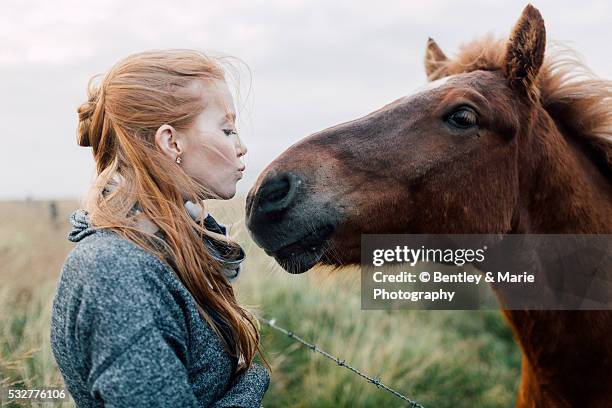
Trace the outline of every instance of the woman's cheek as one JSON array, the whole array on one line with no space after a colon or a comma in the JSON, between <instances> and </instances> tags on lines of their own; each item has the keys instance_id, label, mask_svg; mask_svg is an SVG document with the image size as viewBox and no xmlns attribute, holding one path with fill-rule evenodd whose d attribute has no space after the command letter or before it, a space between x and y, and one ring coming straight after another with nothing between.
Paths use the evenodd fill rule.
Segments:
<instances>
[{"instance_id":1,"label":"woman's cheek","mask_svg":"<svg viewBox=\"0 0 612 408\"><path fill-rule=\"evenodd\" d=\"M211 188L219 195L225 199L230 199L235 196L236 192L236 185L238 180L232 167L224 166L219 166L215 172L210 176Z\"/></svg>"},{"instance_id":2,"label":"woman's cheek","mask_svg":"<svg viewBox=\"0 0 612 408\"><path fill-rule=\"evenodd\" d=\"M234 146L229 138L209 137L212 135L208 135L199 143L198 148L185 168L189 175L201 184L214 192L224 198L230 198L235 195L237 178L234 158L236 154Z\"/></svg>"}]
</instances>

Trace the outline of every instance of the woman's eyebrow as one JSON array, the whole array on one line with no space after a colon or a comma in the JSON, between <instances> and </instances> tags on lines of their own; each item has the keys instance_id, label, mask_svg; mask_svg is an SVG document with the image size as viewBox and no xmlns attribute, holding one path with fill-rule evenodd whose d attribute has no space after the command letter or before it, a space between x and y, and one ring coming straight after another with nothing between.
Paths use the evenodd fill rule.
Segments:
<instances>
[{"instance_id":1,"label":"woman's eyebrow","mask_svg":"<svg viewBox=\"0 0 612 408\"><path fill-rule=\"evenodd\" d=\"M224 119L234 122L235 122L236 117L235 113L231 112L227 112L224 117Z\"/></svg>"}]
</instances>

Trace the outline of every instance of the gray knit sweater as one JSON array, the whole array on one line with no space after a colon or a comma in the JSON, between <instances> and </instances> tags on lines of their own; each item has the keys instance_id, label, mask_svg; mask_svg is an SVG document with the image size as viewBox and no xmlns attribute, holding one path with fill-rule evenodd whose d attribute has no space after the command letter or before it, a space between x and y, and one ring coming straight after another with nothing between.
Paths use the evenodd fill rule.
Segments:
<instances>
[{"instance_id":1,"label":"gray knit sweater","mask_svg":"<svg viewBox=\"0 0 612 408\"><path fill-rule=\"evenodd\" d=\"M77 210L70 217L73 228L68 238L77 243L65 260L53 304L51 326L51 343L53 352L68 390L79 407L258 407L269 384L269 376L266 368L256 364L235 379L230 379L237 362L224 350L219 338L197 312L195 301L171 269L152 254L109 230L91 228L86 210Z\"/></svg>"}]
</instances>

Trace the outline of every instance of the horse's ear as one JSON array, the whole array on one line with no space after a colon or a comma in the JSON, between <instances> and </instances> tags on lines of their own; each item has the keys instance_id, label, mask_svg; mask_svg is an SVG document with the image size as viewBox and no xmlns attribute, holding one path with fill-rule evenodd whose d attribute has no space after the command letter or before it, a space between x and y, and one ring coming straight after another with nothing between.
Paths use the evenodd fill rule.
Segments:
<instances>
[{"instance_id":1,"label":"horse's ear","mask_svg":"<svg viewBox=\"0 0 612 408\"><path fill-rule=\"evenodd\" d=\"M546 33L543 19L539 11L529 3L524 9L510 36L507 46L505 58L505 72L511 86L519 92L523 93L532 101L537 100L538 94L536 79L544 58L546 39Z\"/></svg>"},{"instance_id":2,"label":"horse's ear","mask_svg":"<svg viewBox=\"0 0 612 408\"><path fill-rule=\"evenodd\" d=\"M445 64L448 60L446 56L442 51L437 44L432 38L428 38L426 49L425 57L424 61L427 78L430 81L438 79L446 75L443 73Z\"/></svg>"}]
</instances>

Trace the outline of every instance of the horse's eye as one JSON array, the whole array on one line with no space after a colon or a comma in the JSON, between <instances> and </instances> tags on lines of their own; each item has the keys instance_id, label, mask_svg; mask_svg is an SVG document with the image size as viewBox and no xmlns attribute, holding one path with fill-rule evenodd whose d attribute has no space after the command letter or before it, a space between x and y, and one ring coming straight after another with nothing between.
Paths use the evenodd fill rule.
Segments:
<instances>
[{"instance_id":1,"label":"horse's eye","mask_svg":"<svg viewBox=\"0 0 612 408\"><path fill-rule=\"evenodd\" d=\"M475 111L469 107L463 106L449 115L446 120L450 125L456 128L461 129L468 129L473 127L478 126L478 117Z\"/></svg>"}]
</instances>

